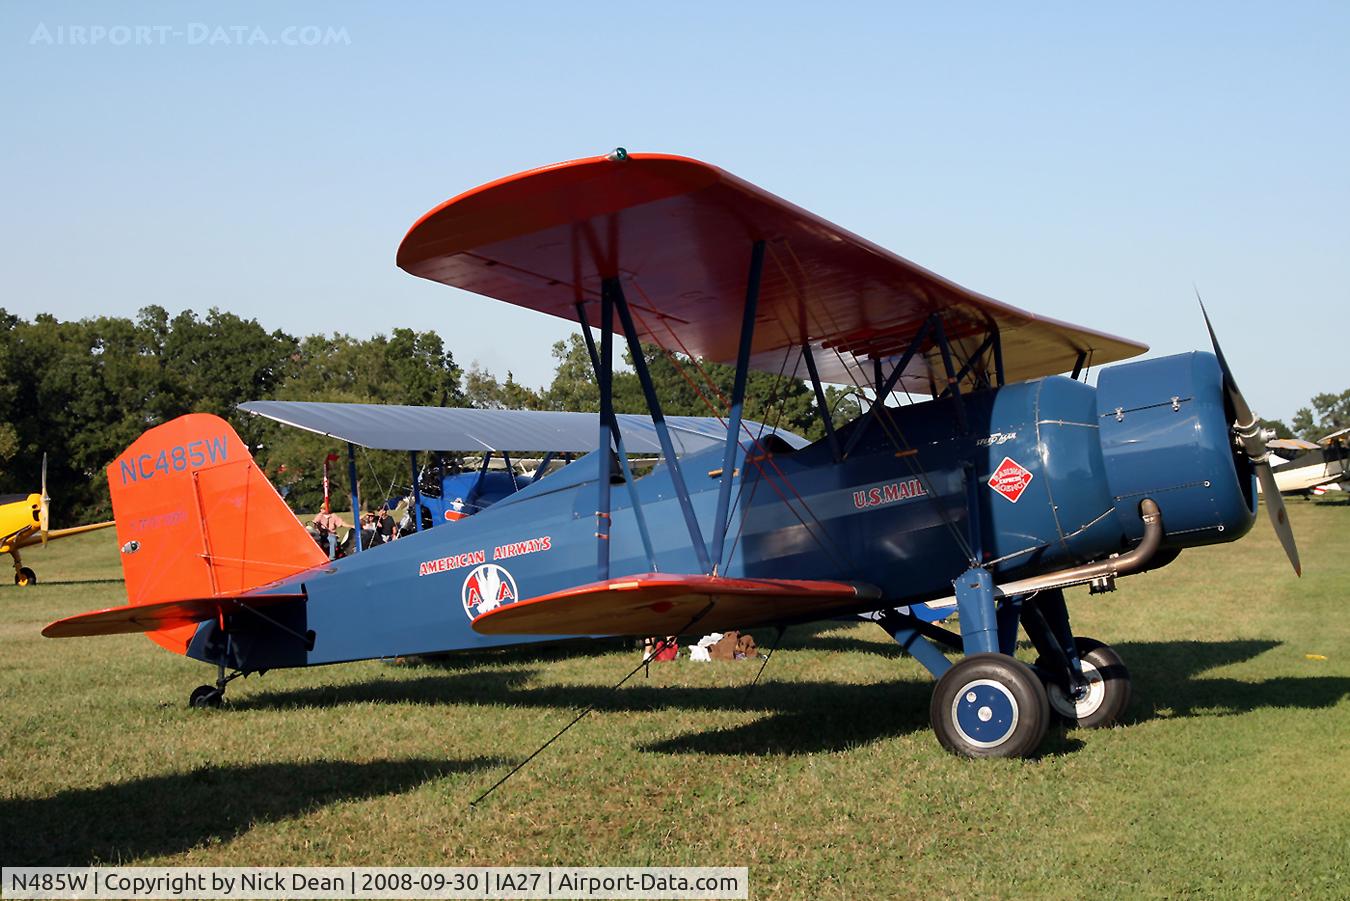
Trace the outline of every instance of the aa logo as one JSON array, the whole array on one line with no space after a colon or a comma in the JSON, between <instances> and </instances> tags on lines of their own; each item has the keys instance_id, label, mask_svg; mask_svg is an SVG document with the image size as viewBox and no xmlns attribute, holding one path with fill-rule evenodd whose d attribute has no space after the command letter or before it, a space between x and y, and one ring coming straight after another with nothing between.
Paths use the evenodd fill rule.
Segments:
<instances>
[{"instance_id":1,"label":"aa logo","mask_svg":"<svg viewBox=\"0 0 1350 901\"><path fill-rule=\"evenodd\" d=\"M505 568L495 563L486 563L471 570L464 582L462 590L462 599L466 614L471 620L482 614L498 607L513 603L518 600L519 596L515 580Z\"/></svg>"}]
</instances>

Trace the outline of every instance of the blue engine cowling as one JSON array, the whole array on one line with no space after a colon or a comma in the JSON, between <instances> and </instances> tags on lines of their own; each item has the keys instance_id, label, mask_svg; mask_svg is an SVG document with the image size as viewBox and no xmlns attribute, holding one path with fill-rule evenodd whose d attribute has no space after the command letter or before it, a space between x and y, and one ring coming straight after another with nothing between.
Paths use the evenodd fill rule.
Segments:
<instances>
[{"instance_id":1,"label":"blue engine cowling","mask_svg":"<svg viewBox=\"0 0 1350 901\"><path fill-rule=\"evenodd\" d=\"M1142 536L1142 525L1136 512L1137 502L1147 496L1157 501L1163 513L1164 546L1181 547L1235 540L1250 529L1256 514L1255 476L1246 457L1235 448L1231 435L1232 412L1226 407L1220 367L1212 353L1195 352L1104 368L1098 377L1097 404L1101 450L1121 529L1132 539Z\"/></svg>"},{"instance_id":2,"label":"blue engine cowling","mask_svg":"<svg viewBox=\"0 0 1350 901\"><path fill-rule=\"evenodd\" d=\"M970 562L958 539L980 543L974 555L1002 581L1071 567L1129 550L1144 536L1139 504L1147 496L1160 506L1166 551L1240 538L1254 523L1256 494L1250 462L1234 448L1218 362L1210 353L1192 353L1103 369L1096 388L1058 375L965 395L959 405L950 397L897 409L849 455L836 474L850 489L852 501L839 510L840 546L863 549L872 565L867 579L898 595L949 593L951 576ZM820 566L812 546L802 546L800 571L784 552L793 534L791 525L757 534L759 522L749 532L757 555L773 562L773 576L809 578ZM820 447L792 455L806 496L830 473L811 457L826 450ZM828 493L812 503L826 522L834 513ZM1015 475L1012 490L999 490L1001 470ZM841 428L839 438L845 445L862 420ZM924 475L924 493L907 488L918 474ZM1158 554L1156 563L1167 563L1175 554ZM971 530L970 513L979 516L978 528ZM930 493L915 503L905 498Z\"/></svg>"}]
</instances>

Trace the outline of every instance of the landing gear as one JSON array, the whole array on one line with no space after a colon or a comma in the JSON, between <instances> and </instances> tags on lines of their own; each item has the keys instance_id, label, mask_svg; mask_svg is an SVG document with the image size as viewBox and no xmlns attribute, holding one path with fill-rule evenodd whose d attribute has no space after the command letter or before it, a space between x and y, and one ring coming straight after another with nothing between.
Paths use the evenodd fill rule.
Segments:
<instances>
[{"instance_id":1,"label":"landing gear","mask_svg":"<svg viewBox=\"0 0 1350 901\"><path fill-rule=\"evenodd\" d=\"M222 705L226 687L231 680L248 674L241 672L235 672L226 676L224 664L218 664L218 676L215 685L203 685L199 686L191 692L188 702L190 708L218 708Z\"/></svg>"},{"instance_id":2,"label":"landing gear","mask_svg":"<svg viewBox=\"0 0 1350 901\"><path fill-rule=\"evenodd\" d=\"M1076 637L1075 644L1081 663L1084 683L1067 690L1059 679L1047 679L1046 690L1051 708L1056 716L1070 725L1085 728L1101 728L1114 724L1128 704L1131 697L1131 682L1129 673L1119 655L1110 647L1092 638ZM1051 671L1042 657L1036 664L1038 671L1044 673Z\"/></svg>"},{"instance_id":3,"label":"landing gear","mask_svg":"<svg viewBox=\"0 0 1350 901\"><path fill-rule=\"evenodd\" d=\"M1046 733L1050 719L1050 710L1045 688L1030 667L1010 656L994 653L971 654L953 665L937 681L930 707L930 721L940 744L949 751L965 757L1017 757L1029 755L1039 746Z\"/></svg>"},{"instance_id":4,"label":"landing gear","mask_svg":"<svg viewBox=\"0 0 1350 901\"><path fill-rule=\"evenodd\" d=\"M14 571L14 582L16 586L22 587L26 587L37 583L37 577L35 573L31 568L23 566L20 555L17 549L9 551L12 560Z\"/></svg>"},{"instance_id":5,"label":"landing gear","mask_svg":"<svg viewBox=\"0 0 1350 901\"><path fill-rule=\"evenodd\" d=\"M189 698L189 706L193 708L219 708L223 701L223 689L212 685L201 685L192 691Z\"/></svg>"},{"instance_id":6,"label":"landing gear","mask_svg":"<svg viewBox=\"0 0 1350 901\"><path fill-rule=\"evenodd\" d=\"M974 567L955 582L962 634L958 635L921 620L905 607L879 613L876 622L938 679L930 706L930 722L941 745L950 752L967 757L1015 757L1033 754L1054 718L1084 728L1109 726L1120 718L1131 697L1130 675L1117 653L1095 639L1073 636L1062 591L1056 588L1025 596L1007 596L996 605L988 575ZM1041 654L1033 668L1013 658L1019 625ZM940 648L966 653L966 657L952 664Z\"/></svg>"}]
</instances>

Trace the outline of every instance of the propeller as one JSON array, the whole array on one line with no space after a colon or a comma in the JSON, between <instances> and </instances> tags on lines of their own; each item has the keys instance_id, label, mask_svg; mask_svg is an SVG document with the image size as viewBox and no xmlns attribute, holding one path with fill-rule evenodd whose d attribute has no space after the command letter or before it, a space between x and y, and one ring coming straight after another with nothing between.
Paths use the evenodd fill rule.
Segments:
<instances>
[{"instance_id":1,"label":"propeller","mask_svg":"<svg viewBox=\"0 0 1350 901\"><path fill-rule=\"evenodd\" d=\"M1266 442L1273 434L1262 428L1236 384L1197 289L1196 293L1216 357L1222 372L1225 391L1234 412L1233 433L1256 471L1271 523L1297 576L1301 576L1301 566L1295 541L1282 497L1271 468Z\"/></svg>"},{"instance_id":2,"label":"propeller","mask_svg":"<svg viewBox=\"0 0 1350 901\"><path fill-rule=\"evenodd\" d=\"M50 498L47 491L47 456L44 452L41 473L41 498L39 512L39 527L43 546L46 546L48 538Z\"/></svg>"}]
</instances>

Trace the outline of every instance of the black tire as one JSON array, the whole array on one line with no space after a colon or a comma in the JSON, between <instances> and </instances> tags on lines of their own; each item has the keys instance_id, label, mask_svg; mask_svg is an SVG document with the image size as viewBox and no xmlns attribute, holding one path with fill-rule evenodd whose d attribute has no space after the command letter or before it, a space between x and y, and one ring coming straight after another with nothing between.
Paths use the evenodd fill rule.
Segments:
<instances>
[{"instance_id":1,"label":"black tire","mask_svg":"<svg viewBox=\"0 0 1350 901\"><path fill-rule=\"evenodd\" d=\"M1076 637L1075 644L1090 688L1084 698L1074 701L1069 698L1057 680L1051 679L1045 684L1052 713L1068 725L1083 728L1102 728L1115 724L1128 705L1132 695L1131 676L1121 658L1110 646L1089 637ZM1037 666L1042 668L1042 660L1037 660Z\"/></svg>"},{"instance_id":2,"label":"black tire","mask_svg":"<svg viewBox=\"0 0 1350 901\"><path fill-rule=\"evenodd\" d=\"M223 692L219 689L212 685L201 685L192 691L189 698L189 707L194 708L217 708L221 706L223 699Z\"/></svg>"},{"instance_id":3,"label":"black tire","mask_svg":"<svg viewBox=\"0 0 1350 901\"><path fill-rule=\"evenodd\" d=\"M30 568L26 567L21 567L15 574L14 580L16 585L20 587L25 587L36 584L38 580L34 571Z\"/></svg>"},{"instance_id":4,"label":"black tire","mask_svg":"<svg viewBox=\"0 0 1350 901\"><path fill-rule=\"evenodd\" d=\"M991 652L969 655L955 664L937 681L930 707L930 720L939 743L953 754L975 758L1028 756L1040 746L1050 722L1050 710L1044 686L1030 666L1006 655Z\"/></svg>"}]
</instances>

